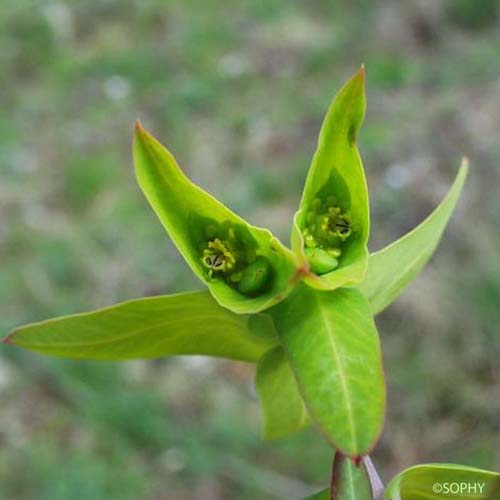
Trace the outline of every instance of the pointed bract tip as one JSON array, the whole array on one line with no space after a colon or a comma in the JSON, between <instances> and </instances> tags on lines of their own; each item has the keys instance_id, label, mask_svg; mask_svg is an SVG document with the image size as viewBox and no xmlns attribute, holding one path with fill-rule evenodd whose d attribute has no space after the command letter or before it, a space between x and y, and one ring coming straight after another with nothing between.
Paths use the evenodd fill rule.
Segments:
<instances>
[{"instance_id":1,"label":"pointed bract tip","mask_svg":"<svg viewBox=\"0 0 500 500\"><path fill-rule=\"evenodd\" d=\"M135 132L138 133L143 133L145 130L140 120L137 119L135 123Z\"/></svg>"},{"instance_id":2,"label":"pointed bract tip","mask_svg":"<svg viewBox=\"0 0 500 500\"><path fill-rule=\"evenodd\" d=\"M12 332L10 333L4 337L0 339L0 343L5 344L10 344L12 343L11 338L12 337L14 332Z\"/></svg>"},{"instance_id":3,"label":"pointed bract tip","mask_svg":"<svg viewBox=\"0 0 500 500\"><path fill-rule=\"evenodd\" d=\"M363 89L363 93L364 92L365 84L365 68L363 63L358 70L350 77L343 88L350 87L350 88Z\"/></svg>"},{"instance_id":4,"label":"pointed bract tip","mask_svg":"<svg viewBox=\"0 0 500 500\"><path fill-rule=\"evenodd\" d=\"M137 140L141 142L147 141L148 139L152 139L151 135L142 124L141 120L136 120L134 134L135 140Z\"/></svg>"},{"instance_id":5,"label":"pointed bract tip","mask_svg":"<svg viewBox=\"0 0 500 500\"><path fill-rule=\"evenodd\" d=\"M467 156L463 156L461 160L461 161L458 172L459 172L460 175L467 176L469 171L469 159Z\"/></svg>"},{"instance_id":6,"label":"pointed bract tip","mask_svg":"<svg viewBox=\"0 0 500 500\"><path fill-rule=\"evenodd\" d=\"M366 64L362 63L356 75L356 76L364 82L365 80L366 74L365 65Z\"/></svg>"}]
</instances>

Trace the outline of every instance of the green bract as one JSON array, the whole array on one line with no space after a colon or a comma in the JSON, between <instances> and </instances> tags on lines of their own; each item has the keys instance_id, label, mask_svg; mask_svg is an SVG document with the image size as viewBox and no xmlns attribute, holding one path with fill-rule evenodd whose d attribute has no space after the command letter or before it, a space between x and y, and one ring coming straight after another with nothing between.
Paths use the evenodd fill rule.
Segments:
<instances>
[{"instance_id":1,"label":"green bract","mask_svg":"<svg viewBox=\"0 0 500 500\"><path fill-rule=\"evenodd\" d=\"M312 160L299 209L295 216L292 231L292 248L302 259L309 263L312 274L306 277L307 283L315 288L329 290L361 282L366 270L368 255L367 245L370 224L367 186L360 156L356 144L356 137L364 116L366 107L364 87L365 73L363 68L348 81L333 100L324 120L319 136L317 149Z\"/></svg>"},{"instance_id":2,"label":"green bract","mask_svg":"<svg viewBox=\"0 0 500 500\"><path fill-rule=\"evenodd\" d=\"M249 224L187 178L180 169L171 153L150 135L142 126L138 123L133 148L136 173L139 184L162 224L193 271L208 287L216 300L222 305L238 313L254 313L264 309L284 298L293 284L296 267L293 255L266 229L258 228Z\"/></svg>"},{"instance_id":3,"label":"green bract","mask_svg":"<svg viewBox=\"0 0 500 500\"><path fill-rule=\"evenodd\" d=\"M190 180L183 173L170 153L138 123L133 148L137 179L149 203L192 270L209 289L205 291L134 300L89 313L67 316L19 327L2 341L44 354L76 358L121 360L184 354L201 354L257 363L256 387L263 408L265 437L272 438L290 434L312 422L336 451L332 489L311 498L370 499L371 490L362 458L375 446L384 421L385 387L379 339L373 316L394 301L423 267L435 249L458 200L468 170L465 160L447 197L417 228L379 252L369 255L367 247L370 225L367 187L356 140L365 112L364 67L343 86L327 111L297 213L293 219L290 251L266 229L252 226ZM397 477L386 491L387 499L398 495L407 500L420 498L413 477L432 478L436 465L410 470Z\"/></svg>"}]
</instances>

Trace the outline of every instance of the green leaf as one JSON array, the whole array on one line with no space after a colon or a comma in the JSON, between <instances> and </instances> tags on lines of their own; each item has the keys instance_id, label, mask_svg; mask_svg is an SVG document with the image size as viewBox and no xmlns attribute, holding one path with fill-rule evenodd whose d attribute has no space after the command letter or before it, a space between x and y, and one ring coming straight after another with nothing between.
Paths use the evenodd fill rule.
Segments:
<instances>
[{"instance_id":1,"label":"green leaf","mask_svg":"<svg viewBox=\"0 0 500 500\"><path fill-rule=\"evenodd\" d=\"M3 341L42 354L77 359L119 360L193 354L221 357L251 362L255 362L278 341L265 322L259 320L259 331L252 327L253 318L247 315L237 315L222 307L212 298L208 291L203 291L133 300L91 312L61 317L20 327L11 332Z\"/></svg>"},{"instance_id":2,"label":"green leaf","mask_svg":"<svg viewBox=\"0 0 500 500\"><path fill-rule=\"evenodd\" d=\"M314 155L306 182L299 210L295 215L292 233L292 248L302 261L310 263L311 275L306 279L310 286L320 289L330 290L343 286L362 282L366 270L368 254L367 245L369 233L369 215L368 192L362 163L356 144L356 138L364 116L366 104L364 86L365 74L363 66L344 86L333 100L328 110L319 135L317 150ZM318 258L318 252L313 249L317 249L324 254ZM313 259L308 253L315 251Z\"/></svg>"},{"instance_id":3,"label":"green leaf","mask_svg":"<svg viewBox=\"0 0 500 500\"><path fill-rule=\"evenodd\" d=\"M330 489L326 489L307 497L302 500L330 500L331 498L330 493Z\"/></svg>"},{"instance_id":4,"label":"green leaf","mask_svg":"<svg viewBox=\"0 0 500 500\"><path fill-rule=\"evenodd\" d=\"M367 454L377 440L382 428L385 402L385 387L379 340L369 304L359 290L352 288L344 288L329 292L314 290L301 283L286 300L269 311L273 316L278 334L285 349L309 413L333 447L349 456L357 456Z\"/></svg>"},{"instance_id":5,"label":"green leaf","mask_svg":"<svg viewBox=\"0 0 500 500\"><path fill-rule=\"evenodd\" d=\"M466 466L451 464L435 464L418 465L405 470L396 476L385 489L384 496L385 500L393 500L401 498L401 500L441 500L445 498L465 499L470 500L476 499L495 500L500 500L500 473L493 472Z\"/></svg>"},{"instance_id":6,"label":"green leaf","mask_svg":"<svg viewBox=\"0 0 500 500\"><path fill-rule=\"evenodd\" d=\"M294 257L268 230L252 226L235 214L209 194L191 182L180 169L171 153L138 124L134 142L134 161L137 178L140 186L160 221L195 274L209 287L210 291L219 303L237 313L255 313L273 305L284 297L299 278Z\"/></svg>"},{"instance_id":7,"label":"green leaf","mask_svg":"<svg viewBox=\"0 0 500 500\"><path fill-rule=\"evenodd\" d=\"M369 476L364 463L361 461L357 465L352 462L352 460L336 452L332 474L333 478L331 488L319 492L312 496L308 497L303 500L329 500L333 498L336 500L373 500L373 494Z\"/></svg>"},{"instance_id":8,"label":"green leaf","mask_svg":"<svg viewBox=\"0 0 500 500\"><path fill-rule=\"evenodd\" d=\"M468 161L464 159L453 185L444 199L424 221L409 233L385 248L370 255L367 275L365 281L359 286L369 300L375 314L387 307L405 288L421 270L433 253L439 242L445 228L457 202L464 184L468 169Z\"/></svg>"},{"instance_id":9,"label":"green leaf","mask_svg":"<svg viewBox=\"0 0 500 500\"><path fill-rule=\"evenodd\" d=\"M269 351L262 357L257 366L256 379L256 389L261 403L264 423L263 438L268 439L279 438L293 433L310 424L310 419L294 378L292 370L282 347L278 346Z\"/></svg>"}]
</instances>

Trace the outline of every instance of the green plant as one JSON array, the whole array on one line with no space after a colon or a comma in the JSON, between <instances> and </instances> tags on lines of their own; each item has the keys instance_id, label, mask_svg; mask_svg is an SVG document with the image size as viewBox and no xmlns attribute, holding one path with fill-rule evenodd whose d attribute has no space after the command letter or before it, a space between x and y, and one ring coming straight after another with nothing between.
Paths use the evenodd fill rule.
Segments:
<instances>
[{"instance_id":1,"label":"green plant","mask_svg":"<svg viewBox=\"0 0 500 500\"><path fill-rule=\"evenodd\" d=\"M120 360L186 354L199 354L257 363L256 386L263 409L265 438L283 437L313 422L335 450L331 487L310 498L369 499L381 497L383 487L368 456L382 430L386 397L379 338L373 317L390 304L422 269L437 245L459 197L468 170L465 159L446 198L417 228L379 252L369 254L367 246L370 227L367 185L355 140L365 113L364 72L363 67L343 87L333 101L324 120L300 204L292 225L291 250L267 230L250 225L192 182L183 173L170 153L137 123L133 151L138 182L159 219L191 268L209 290L132 300L97 311L58 318L20 327L8 334L2 341L48 355L80 359ZM461 477L472 470L460 466L430 465L409 469L392 481L386 491L387 498L427 498L433 490L415 488L415 475L428 481L436 477ZM485 471L474 471L488 479L488 495L496 494L499 476Z\"/></svg>"}]
</instances>

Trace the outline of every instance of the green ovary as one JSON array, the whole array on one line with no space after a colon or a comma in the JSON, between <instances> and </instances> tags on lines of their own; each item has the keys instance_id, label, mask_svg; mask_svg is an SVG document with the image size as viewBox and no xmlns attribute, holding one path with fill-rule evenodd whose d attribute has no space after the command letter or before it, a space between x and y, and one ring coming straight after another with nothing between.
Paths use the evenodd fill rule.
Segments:
<instances>
[{"instance_id":1,"label":"green ovary","mask_svg":"<svg viewBox=\"0 0 500 500\"><path fill-rule=\"evenodd\" d=\"M336 202L334 197L329 197L325 200L317 198L313 201L311 209L308 212L305 219L305 226L303 230L303 235L305 247L305 253L313 272L320 275L325 274L332 271L338 267L340 258L342 254L342 249L353 233L351 218L349 211L342 209Z\"/></svg>"},{"instance_id":2,"label":"green ovary","mask_svg":"<svg viewBox=\"0 0 500 500\"><path fill-rule=\"evenodd\" d=\"M262 256L258 256L255 261L247 266L243 272L241 279L238 284L238 290L245 295L251 295L259 293L265 286L269 280L271 273L271 267L267 259Z\"/></svg>"}]
</instances>

